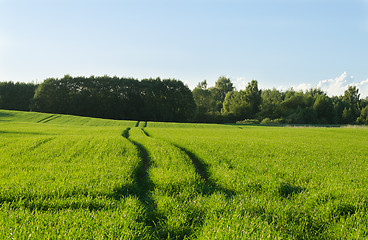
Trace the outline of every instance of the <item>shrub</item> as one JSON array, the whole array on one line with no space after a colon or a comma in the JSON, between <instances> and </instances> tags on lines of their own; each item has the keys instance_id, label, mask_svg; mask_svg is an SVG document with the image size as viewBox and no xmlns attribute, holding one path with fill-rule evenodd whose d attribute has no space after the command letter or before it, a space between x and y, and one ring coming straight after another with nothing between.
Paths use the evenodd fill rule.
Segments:
<instances>
[{"instance_id":1,"label":"shrub","mask_svg":"<svg viewBox=\"0 0 368 240\"><path fill-rule=\"evenodd\" d=\"M255 119L245 119L241 121L238 121L235 123L240 124L259 124L260 122L259 120Z\"/></svg>"},{"instance_id":2,"label":"shrub","mask_svg":"<svg viewBox=\"0 0 368 240\"><path fill-rule=\"evenodd\" d=\"M265 125L273 123L271 122L273 121L269 118L266 118L262 120L261 123L261 124L265 124Z\"/></svg>"}]
</instances>

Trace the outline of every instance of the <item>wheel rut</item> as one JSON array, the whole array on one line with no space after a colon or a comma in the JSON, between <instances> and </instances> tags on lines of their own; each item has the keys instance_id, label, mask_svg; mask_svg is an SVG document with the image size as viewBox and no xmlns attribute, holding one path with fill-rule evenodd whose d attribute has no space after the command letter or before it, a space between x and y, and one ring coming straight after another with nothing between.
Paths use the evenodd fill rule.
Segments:
<instances>
[{"instance_id":1,"label":"wheel rut","mask_svg":"<svg viewBox=\"0 0 368 240\"><path fill-rule=\"evenodd\" d=\"M187 149L175 143L173 143L169 141L163 140L164 141L170 144L178 149L182 152L189 158L191 162L190 163L194 166L197 173L201 178L206 186L201 186L200 189L202 189L202 193L206 195L210 195L214 193L215 192L220 192L224 193L227 197L230 197L237 194L235 191L222 187L217 184L212 180L211 181L209 170L210 166L207 164L194 153ZM152 138L143 128L142 130L143 132L147 137Z\"/></svg>"},{"instance_id":2,"label":"wheel rut","mask_svg":"<svg viewBox=\"0 0 368 240\"><path fill-rule=\"evenodd\" d=\"M129 195L133 195L137 197L144 207L146 212L146 224L154 229L161 216L157 214L157 205L154 200L152 196L152 192L155 187L149 176L148 171L151 164L151 160L149 156L148 152L142 144L132 139L130 135L131 128L127 128L121 135L134 145L137 149L141 161L133 173L134 179L134 183L130 186L123 186L119 189L115 189L115 193L113 197L119 201L125 194ZM138 122L136 125L140 124Z\"/></svg>"},{"instance_id":3,"label":"wheel rut","mask_svg":"<svg viewBox=\"0 0 368 240\"><path fill-rule=\"evenodd\" d=\"M55 139L57 137L49 137L44 139L40 141L39 141L34 145L28 148L27 151L32 151L36 149L42 145L47 143Z\"/></svg>"},{"instance_id":4,"label":"wheel rut","mask_svg":"<svg viewBox=\"0 0 368 240\"><path fill-rule=\"evenodd\" d=\"M202 180L197 182L196 193L193 193L197 196L203 195L207 196L220 192L228 198L236 194L233 191L223 188L215 183L210 177L209 166L192 152L183 147L161 139L151 137L148 132L144 130L142 123L137 123L138 127L128 128L122 132L122 136L135 146L138 152L141 161L137 167L133 172L133 184L116 189L112 197L119 201L123 197L134 196L140 201L145 211L142 222L146 225L157 239L166 239L172 237L176 239L182 239L186 236L194 236L195 232L190 226L195 223L188 219L187 226L180 229L173 230L169 228L167 222L170 218L167 212L158 209L159 202L152 195L156 193L156 189L160 189L160 186L156 186L150 177L150 169L153 165L154 156L150 156L151 146L149 141L155 141L165 143L166 147L175 148L179 151L187 164L193 166L195 171ZM204 219L196 221L196 223L200 229L204 223ZM169 195L165 197L176 198L176 195ZM199 211L195 214L204 214Z\"/></svg>"},{"instance_id":5,"label":"wheel rut","mask_svg":"<svg viewBox=\"0 0 368 240\"><path fill-rule=\"evenodd\" d=\"M60 115L56 115L55 114L51 115L36 122L39 123L46 123L55 119L59 117L60 117Z\"/></svg>"}]
</instances>

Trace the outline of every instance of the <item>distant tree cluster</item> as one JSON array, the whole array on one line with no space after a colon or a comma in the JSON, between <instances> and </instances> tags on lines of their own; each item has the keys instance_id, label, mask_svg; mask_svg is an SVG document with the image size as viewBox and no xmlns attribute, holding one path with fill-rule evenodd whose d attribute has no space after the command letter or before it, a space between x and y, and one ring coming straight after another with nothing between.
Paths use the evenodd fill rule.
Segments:
<instances>
[{"instance_id":1,"label":"distant tree cluster","mask_svg":"<svg viewBox=\"0 0 368 240\"><path fill-rule=\"evenodd\" d=\"M364 99L360 99L359 90L354 86L348 87L343 96L328 97L326 93L319 89L311 89L305 92L291 89L284 91L280 91L276 89L271 89L262 90L258 89L258 84L256 80L252 80L248 85L245 90L236 91L228 78L224 77L220 77L215 84L215 87L207 88L207 82L203 81L193 90L193 94L197 107L196 121L201 122L232 122L239 121L255 123L261 122L267 124L368 124L368 98Z\"/></svg>"},{"instance_id":2,"label":"distant tree cluster","mask_svg":"<svg viewBox=\"0 0 368 240\"><path fill-rule=\"evenodd\" d=\"M128 119L158 121L186 121L193 118L196 106L190 89L180 81L173 79L145 79L140 81L130 78L122 78L105 76L99 77L73 77L66 75L60 79L52 78L46 79L37 89L34 96L32 110L36 111L94 117L116 119Z\"/></svg>"},{"instance_id":3,"label":"distant tree cluster","mask_svg":"<svg viewBox=\"0 0 368 240\"><path fill-rule=\"evenodd\" d=\"M24 83L4 82L0 82L0 109L27 111L30 110L34 95L37 84L31 83Z\"/></svg>"},{"instance_id":4,"label":"distant tree cluster","mask_svg":"<svg viewBox=\"0 0 368 240\"><path fill-rule=\"evenodd\" d=\"M368 124L368 98L360 99L359 89L354 86L348 87L343 96L330 97L320 89L311 89L304 92L291 89L284 91L273 89L259 90L257 80L250 81L244 90L236 90L229 78L222 76L217 80L214 87L208 87L206 80L198 84L192 91L180 81L173 79L144 79L140 81L132 78L122 78L105 76L95 77L72 77L66 74L62 79L54 78L47 79L41 84L4 82L0 83L0 108L12 110L30 110L43 112L116 119L127 119L147 121L208 122L220 123L241 121L242 122L272 124Z\"/></svg>"}]
</instances>

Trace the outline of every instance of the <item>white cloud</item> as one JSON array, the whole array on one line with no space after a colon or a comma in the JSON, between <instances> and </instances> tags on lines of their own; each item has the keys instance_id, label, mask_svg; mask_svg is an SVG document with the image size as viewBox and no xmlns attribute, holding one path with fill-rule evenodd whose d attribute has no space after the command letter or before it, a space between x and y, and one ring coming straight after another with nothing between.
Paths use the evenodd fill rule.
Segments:
<instances>
[{"instance_id":1,"label":"white cloud","mask_svg":"<svg viewBox=\"0 0 368 240\"><path fill-rule=\"evenodd\" d=\"M328 79L319 81L317 85L313 86L310 84L303 83L292 87L296 90L303 90L303 91L307 90L311 88L318 88L322 90L328 94L330 96L339 96L344 94L345 90L350 86L356 86L359 90L359 91L361 98L364 98L368 96L368 79L362 81L357 83L354 81L354 77L346 72L343 72L341 75L335 78Z\"/></svg>"},{"instance_id":2,"label":"white cloud","mask_svg":"<svg viewBox=\"0 0 368 240\"><path fill-rule=\"evenodd\" d=\"M324 91L330 96L340 96L344 94L345 90L347 90L349 86L355 86L359 89L360 97L364 98L368 96L368 79L358 82L354 82L354 76L348 74L347 72L343 72L339 77L322 80L315 85L308 83L302 83L296 86L292 86L293 89L297 91L304 91L308 90L312 88L318 88ZM231 78L233 83L236 90L244 90L250 81L243 77ZM280 86L275 89L281 90L279 91L284 91L290 88L284 86Z\"/></svg>"},{"instance_id":3,"label":"white cloud","mask_svg":"<svg viewBox=\"0 0 368 240\"><path fill-rule=\"evenodd\" d=\"M236 89L236 90L240 91L238 90L244 90L246 87L249 81L248 81L243 77L237 77L233 82Z\"/></svg>"},{"instance_id":4,"label":"white cloud","mask_svg":"<svg viewBox=\"0 0 368 240\"><path fill-rule=\"evenodd\" d=\"M252 80L257 80L254 78L250 78L246 79L245 77L237 77L235 78L231 78L231 82L232 82L234 86L237 91L244 90L245 90L248 85ZM262 86L262 82L257 81L258 83L258 88L261 89L265 89L268 87L266 86Z\"/></svg>"},{"instance_id":5,"label":"white cloud","mask_svg":"<svg viewBox=\"0 0 368 240\"><path fill-rule=\"evenodd\" d=\"M363 85L368 84L368 78L365 80L360 82L360 85Z\"/></svg>"},{"instance_id":6,"label":"white cloud","mask_svg":"<svg viewBox=\"0 0 368 240\"><path fill-rule=\"evenodd\" d=\"M328 95L333 96L343 95L344 91L348 88L349 82L348 84L348 79L353 79L352 76L348 76L347 72L345 72L340 75L340 76L333 79L324 80L320 81L317 85L317 88L319 88L326 92L327 92Z\"/></svg>"},{"instance_id":7,"label":"white cloud","mask_svg":"<svg viewBox=\"0 0 368 240\"><path fill-rule=\"evenodd\" d=\"M312 88L313 86L310 84L302 83L297 86L293 86L293 89L298 91L303 90L301 91L305 91Z\"/></svg>"},{"instance_id":8,"label":"white cloud","mask_svg":"<svg viewBox=\"0 0 368 240\"><path fill-rule=\"evenodd\" d=\"M360 90L361 98L363 98L368 97L368 78L365 80L360 82L358 86L359 90Z\"/></svg>"}]
</instances>

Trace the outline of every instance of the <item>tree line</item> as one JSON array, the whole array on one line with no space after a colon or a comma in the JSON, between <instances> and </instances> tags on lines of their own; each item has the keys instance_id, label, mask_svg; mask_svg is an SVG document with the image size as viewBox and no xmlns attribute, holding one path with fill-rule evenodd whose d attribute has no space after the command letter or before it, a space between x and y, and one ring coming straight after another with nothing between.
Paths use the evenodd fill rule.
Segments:
<instances>
[{"instance_id":1,"label":"tree line","mask_svg":"<svg viewBox=\"0 0 368 240\"><path fill-rule=\"evenodd\" d=\"M131 78L122 78L105 76L75 77L66 74L63 78L48 78L40 84L4 82L0 82L0 109L44 112L114 119L126 119L146 121L206 122L217 123L236 122L274 124L368 124L368 98L360 99L359 89L350 85L343 95L330 97L320 89L312 89L305 91L297 91L290 89L284 91L273 89L259 90L257 80L250 81L244 90L236 90L228 77L220 76L213 87L208 87L206 81L200 82L192 91L179 80L154 78L139 80Z\"/></svg>"},{"instance_id":2,"label":"tree line","mask_svg":"<svg viewBox=\"0 0 368 240\"><path fill-rule=\"evenodd\" d=\"M276 124L368 124L368 97L365 99L360 99L359 89L354 86L349 86L342 96L336 96L330 97L320 89L313 88L306 91L296 91L292 88L285 91L275 89L270 89L262 90L258 89L258 83L255 79L248 83L247 87L243 90L236 91L230 79L225 77L220 77L216 82L214 87L208 88L206 81L200 82L193 91L193 94L197 107L196 121L203 122L234 122L253 123Z\"/></svg>"},{"instance_id":3,"label":"tree line","mask_svg":"<svg viewBox=\"0 0 368 240\"><path fill-rule=\"evenodd\" d=\"M72 77L67 75L60 79L52 78L47 79L36 89L32 104L32 110L36 111L94 117L114 119L126 119L152 121L187 121L192 118L195 112L195 104L190 89L180 81L173 79L144 79L140 81L132 78L122 78L105 76L97 77Z\"/></svg>"},{"instance_id":4,"label":"tree line","mask_svg":"<svg viewBox=\"0 0 368 240\"><path fill-rule=\"evenodd\" d=\"M24 83L4 82L0 82L0 109L16 110L23 111L30 111L32 102L38 84L32 83Z\"/></svg>"},{"instance_id":5,"label":"tree line","mask_svg":"<svg viewBox=\"0 0 368 240\"><path fill-rule=\"evenodd\" d=\"M104 76L97 77L93 76L87 77L73 77L66 75L62 78L48 78L41 84L30 84L6 82L0 84L0 108L12 110L27 110L50 113L67 114L83 116L113 119L126 119L152 121L188 121L194 118L196 106L190 89L180 81L173 79L144 79L140 81L132 78L123 78ZM29 90L33 94L28 94Z\"/></svg>"}]
</instances>

